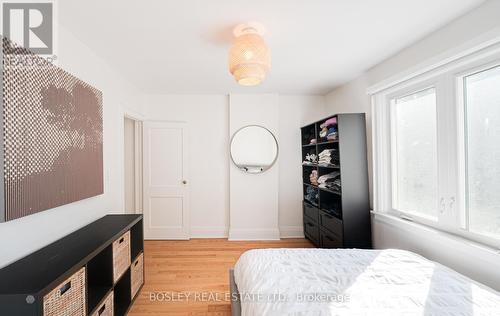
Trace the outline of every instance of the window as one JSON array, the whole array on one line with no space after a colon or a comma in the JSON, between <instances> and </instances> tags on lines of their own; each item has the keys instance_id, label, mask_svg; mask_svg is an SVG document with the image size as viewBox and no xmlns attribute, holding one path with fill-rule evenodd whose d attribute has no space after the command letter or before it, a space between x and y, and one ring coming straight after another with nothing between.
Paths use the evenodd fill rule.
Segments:
<instances>
[{"instance_id":1,"label":"window","mask_svg":"<svg viewBox=\"0 0 500 316\"><path fill-rule=\"evenodd\" d=\"M476 233L500 237L500 66L464 77L464 89L465 123L466 172L465 206L467 222L469 230Z\"/></svg>"},{"instance_id":2,"label":"window","mask_svg":"<svg viewBox=\"0 0 500 316\"><path fill-rule=\"evenodd\" d=\"M394 184L393 205L397 210L435 219L437 215L438 194L437 189L437 145L436 116L436 88L430 88L403 97L392 99L392 105L393 135L392 139L394 167L392 171Z\"/></svg>"},{"instance_id":3,"label":"window","mask_svg":"<svg viewBox=\"0 0 500 316\"><path fill-rule=\"evenodd\" d=\"M374 211L388 213L485 244L500 248L500 41L486 48L479 48L424 68L413 76L401 77L400 81L383 83L374 87L371 93L373 103Z\"/></svg>"}]
</instances>

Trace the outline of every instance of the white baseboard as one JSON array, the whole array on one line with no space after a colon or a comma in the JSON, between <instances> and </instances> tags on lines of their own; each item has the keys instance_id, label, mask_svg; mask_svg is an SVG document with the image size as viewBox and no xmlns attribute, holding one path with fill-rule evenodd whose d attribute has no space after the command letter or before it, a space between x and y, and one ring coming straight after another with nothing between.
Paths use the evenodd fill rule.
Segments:
<instances>
[{"instance_id":1,"label":"white baseboard","mask_svg":"<svg viewBox=\"0 0 500 316\"><path fill-rule=\"evenodd\" d=\"M227 238L228 236L228 227L222 226L219 227L215 226L192 226L191 229L190 237L193 238Z\"/></svg>"},{"instance_id":2,"label":"white baseboard","mask_svg":"<svg viewBox=\"0 0 500 316\"><path fill-rule=\"evenodd\" d=\"M304 238L303 227L301 226L280 226L278 231L278 229L230 229L224 226L192 226L190 230L190 238L227 238L230 240L278 240L281 238Z\"/></svg>"},{"instance_id":3,"label":"white baseboard","mask_svg":"<svg viewBox=\"0 0 500 316\"><path fill-rule=\"evenodd\" d=\"M257 229L259 228L251 229L246 228L244 229L233 229L235 228L229 230L229 240L280 240L280 232L278 228L272 229Z\"/></svg>"},{"instance_id":4,"label":"white baseboard","mask_svg":"<svg viewBox=\"0 0 500 316\"><path fill-rule=\"evenodd\" d=\"M303 226L280 226L279 229L281 238L304 238Z\"/></svg>"}]
</instances>

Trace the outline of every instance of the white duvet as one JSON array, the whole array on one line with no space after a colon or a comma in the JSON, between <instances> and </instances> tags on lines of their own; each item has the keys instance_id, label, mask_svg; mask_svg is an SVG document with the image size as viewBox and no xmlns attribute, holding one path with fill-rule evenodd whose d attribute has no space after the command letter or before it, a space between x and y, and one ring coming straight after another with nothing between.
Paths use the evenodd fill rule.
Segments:
<instances>
[{"instance_id":1,"label":"white duvet","mask_svg":"<svg viewBox=\"0 0 500 316\"><path fill-rule=\"evenodd\" d=\"M471 316L500 316L500 294L459 274L448 268L410 252L398 250L314 249L259 249L245 252L238 261L234 268L235 281L241 296L242 316L297 315L382 316Z\"/></svg>"}]
</instances>

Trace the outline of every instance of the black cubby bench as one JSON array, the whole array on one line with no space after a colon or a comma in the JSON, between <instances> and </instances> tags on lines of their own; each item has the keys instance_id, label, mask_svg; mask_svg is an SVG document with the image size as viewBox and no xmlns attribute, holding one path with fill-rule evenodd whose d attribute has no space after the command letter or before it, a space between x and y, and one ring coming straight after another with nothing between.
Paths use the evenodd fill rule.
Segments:
<instances>
[{"instance_id":1,"label":"black cubby bench","mask_svg":"<svg viewBox=\"0 0 500 316\"><path fill-rule=\"evenodd\" d=\"M121 316L127 313L144 283L144 260L143 215L107 215L35 252L5 267L0 270L0 315L30 316L61 315L110 315Z\"/></svg>"}]
</instances>

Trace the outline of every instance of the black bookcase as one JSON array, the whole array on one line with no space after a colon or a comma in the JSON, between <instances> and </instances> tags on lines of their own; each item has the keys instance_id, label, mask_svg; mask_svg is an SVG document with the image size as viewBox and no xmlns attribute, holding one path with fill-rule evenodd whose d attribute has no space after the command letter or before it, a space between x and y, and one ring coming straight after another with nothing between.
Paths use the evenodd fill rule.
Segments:
<instances>
[{"instance_id":1,"label":"black bookcase","mask_svg":"<svg viewBox=\"0 0 500 316\"><path fill-rule=\"evenodd\" d=\"M304 234L316 247L329 248L371 248L371 233L366 142L366 125L364 113L350 113L348 114L337 114L301 128L302 148L303 190L304 194L303 207ZM332 159L327 163L311 160L307 161L306 156L319 155L326 150L330 151ZM318 178L325 175L337 180L334 185L330 182L321 184L311 182L310 176L314 171ZM327 120L336 121L326 128L328 137L324 135L322 126Z\"/></svg>"},{"instance_id":2,"label":"black bookcase","mask_svg":"<svg viewBox=\"0 0 500 316\"><path fill-rule=\"evenodd\" d=\"M0 315L33 316L45 315L44 310L44 297L55 289L64 281L81 269L85 267L85 303L86 315L100 314L99 309L103 304L110 293L114 293L113 312L115 316L126 315L138 293L132 298L131 265L115 282L113 278L113 243L120 240L125 233L130 232L130 256L132 265L144 252L143 233L143 220L142 215L107 215L37 251L0 270ZM142 275L144 281L144 269Z\"/></svg>"}]
</instances>

